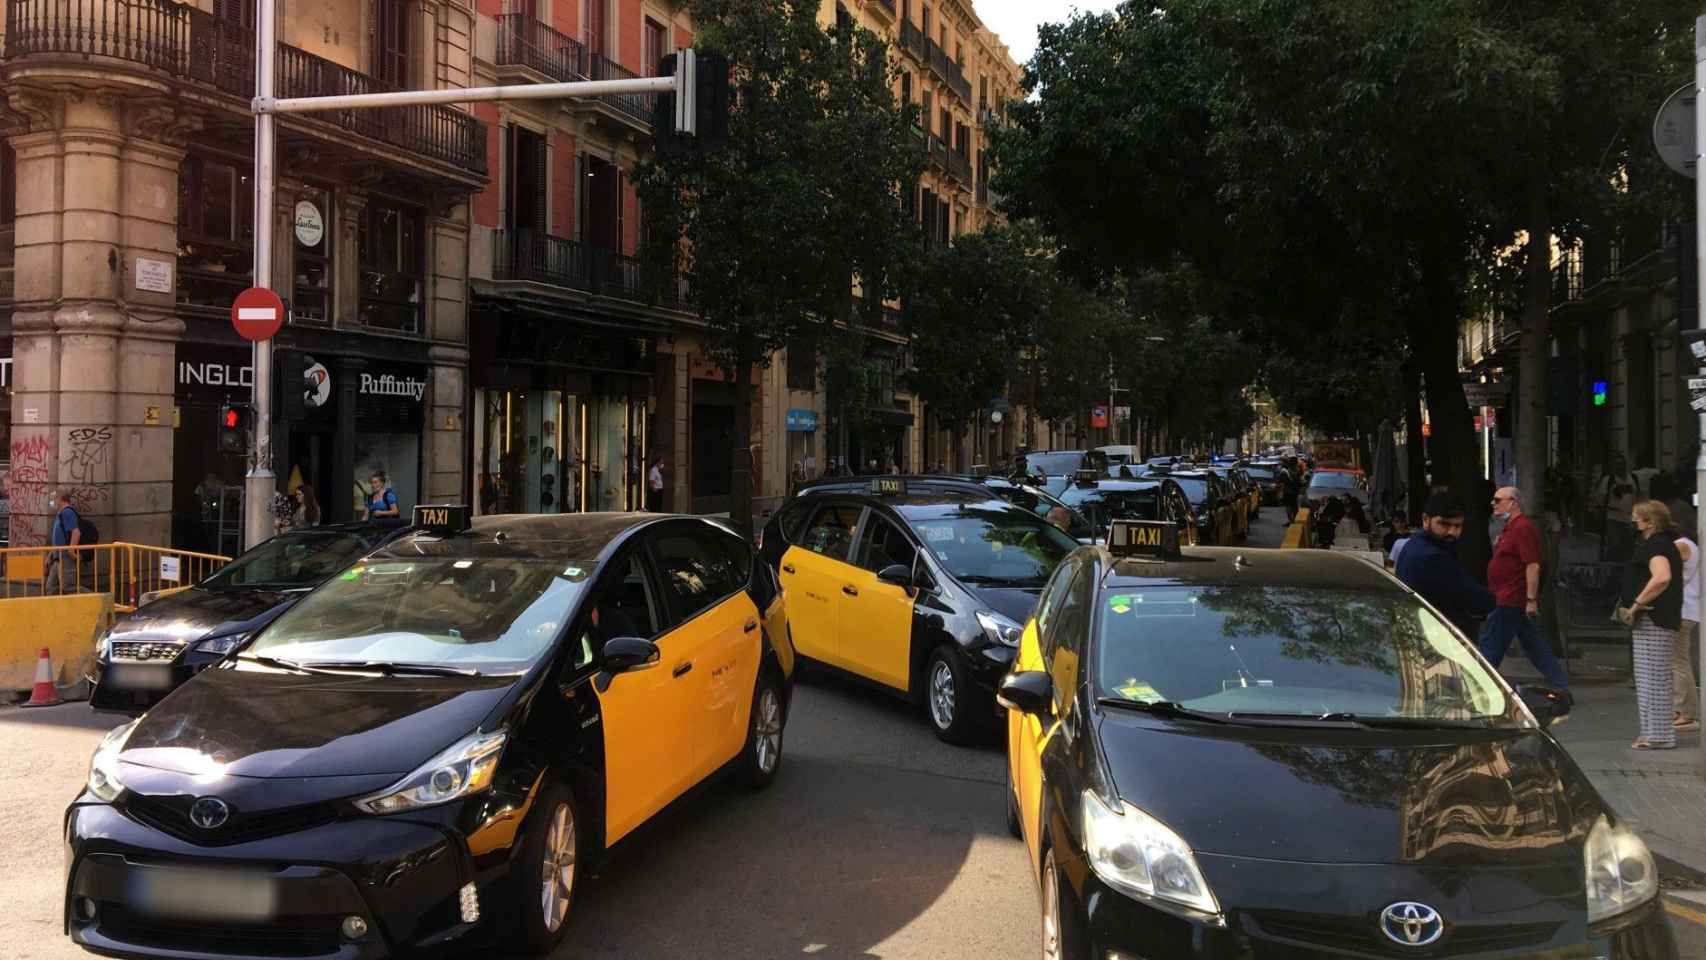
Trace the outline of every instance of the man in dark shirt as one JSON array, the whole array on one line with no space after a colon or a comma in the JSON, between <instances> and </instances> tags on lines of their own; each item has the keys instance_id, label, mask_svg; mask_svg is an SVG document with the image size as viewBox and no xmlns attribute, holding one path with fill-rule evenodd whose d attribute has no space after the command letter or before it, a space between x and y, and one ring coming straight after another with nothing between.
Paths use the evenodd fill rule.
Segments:
<instances>
[{"instance_id":1,"label":"man in dark shirt","mask_svg":"<svg viewBox=\"0 0 1706 960\"><path fill-rule=\"evenodd\" d=\"M1492 594L1470 575L1455 555L1456 543L1463 530L1465 506L1461 497L1448 492L1436 492L1424 503L1421 528L1409 538L1409 543L1400 555L1396 571L1398 578L1429 602L1456 627L1471 638L1476 635L1475 619L1490 613L1495 606Z\"/></svg>"},{"instance_id":2,"label":"man in dark shirt","mask_svg":"<svg viewBox=\"0 0 1706 960\"><path fill-rule=\"evenodd\" d=\"M1493 513L1507 520L1488 567L1488 583L1497 605L1489 616L1477 644L1483 654L1496 669L1500 665L1513 636L1519 639L1525 655L1549 683L1561 690L1568 690L1567 677L1548 644L1538 631L1538 601L1541 582L1541 540L1537 527L1523 512L1520 490L1507 486L1496 490L1492 503Z\"/></svg>"}]
</instances>

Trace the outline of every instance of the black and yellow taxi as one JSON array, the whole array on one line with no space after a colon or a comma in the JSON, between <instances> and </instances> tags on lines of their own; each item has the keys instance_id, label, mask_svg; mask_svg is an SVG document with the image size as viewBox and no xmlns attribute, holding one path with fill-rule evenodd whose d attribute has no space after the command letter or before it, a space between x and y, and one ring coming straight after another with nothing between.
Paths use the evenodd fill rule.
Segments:
<instances>
[{"instance_id":1,"label":"black and yellow taxi","mask_svg":"<svg viewBox=\"0 0 1706 960\"><path fill-rule=\"evenodd\" d=\"M1063 491L1062 501L1085 515L1101 538L1115 520L1167 521L1176 525L1182 543L1192 545L1199 543L1199 533L1193 509L1179 484L1163 474L1137 479L1110 479L1099 477L1089 471L1081 471L1072 486Z\"/></svg>"},{"instance_id":2,"label":"black and yellow taxi","mask_svg":"<svg viewBox=\"0 0 1706 960\"><path fill-rule=\"evenodd\" d=\"M468 517L466 507L422 506L413 511L418 530L356 560L261 629L232 657L192 678L139 718L109 732L95 752L86 787L66 811L65 931L96 954L130 957L418 957L447 950L488 956L499 943L528 954L548 951L562 939L580 886L601 857L702 781L726 771L759 788L778 775L793 664L780 587L743 538L710 520L649 514Z\"/></svg>"},{"instance_id":3,"label":"black and yellow taxi","mask_svg":"<svg viewBox=\"0 0 1706 960\"><path fill-rule=\"evenodd\" d=\"M922 707L938 738L962 745L989 734L995 726L994 688L1011 663L1020 632L1041 587L1059 561L1080 545L1069 534L1030 511L985 492L909 487L898 477L875 477L866 494L838 493L802 498L773 516L765 531L760 555L777 570L786 595L789 636L800 657L908 698Z\"/></svg>"},{"instance_id":4,"label":"black and yellow taxi","mask_svg":"<svg viewBox=\"0 0 1706 960\"><path fill-rule=\"evenodd\" d=\"M1098 535L1085 516L1047 490L1027 482L1025 477L1012 478L990 475L919 474L915 475L894 475L909 490L960 490L976 494L991 493L1003 500L1024 508L1047 520L1057 507L1066 511L1066 531L1081 543L1089 543ZM868 475L824 478L803 484L792 490L784 502L784 507L798 498L833 493L860 493L870 490L871 479Z\"/></svg>"},{"instance_id":5,"label":"black and yellow taxi","mask_svg":"<svg viewBox=\"0 0 1706 960\"><path fill-rule=\"evenodd\" d=\"M1654 860L1628 823L1609 807L1547 729L1568 704L1559 691L1542 686L1513 689L1436 610L1378 567L1351 556L1304 551L1179 548L1171 524L1121 523L1110 533L1109 546L1076 550L1048 581L999 696L1008 710L1008 822L1024 842L1040 894L1045 957L1231 960L1292 957L1677 960L1677 948L1660 901Z\"/></svg>"},{"instance_id":6,"label":"black and yellow taxi","mask_svg":"<svg viewBox=\"0 0 1706 960\"><path fill-rule=\"evenodd\" d=\"M1243 528L1239 520L1236 498L1227 482L1211 471L1193 467L1170 470L1166 476L1179 484L1191 505L1199 532L1198 543L1229 546L1234 543Z\"/></svg>"},{"instance_id":7,"label":"black and yellow taxi","mask_svg":"<svg viewBox=\"0 0 1706 960\"><path fill-rule=\"evenodd\" d=\"M1288 475L1285 466L1278 462L1256 461L1243 468L1260 490L1263 503L1267 505L1281 505L1284 500L1284 493Z\"/></svg>"}]
</instances>

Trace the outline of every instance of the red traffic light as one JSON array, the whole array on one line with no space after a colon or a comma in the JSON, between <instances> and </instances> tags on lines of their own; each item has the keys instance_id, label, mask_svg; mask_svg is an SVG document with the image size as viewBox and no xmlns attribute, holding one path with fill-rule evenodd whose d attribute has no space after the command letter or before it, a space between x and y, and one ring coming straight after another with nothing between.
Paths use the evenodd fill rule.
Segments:
<instances>
[{"instance_id":1,"label":"red traffic light","mask_svg":"<svg viewBox=\"0 0 1706 960\"><path fill-rule=\"evenodd\" d=\"M237 409L228 407L224 412L223 419L223 426L228 429L236 429L240 424L240 415Z\"/></svg>"}]
</instances>

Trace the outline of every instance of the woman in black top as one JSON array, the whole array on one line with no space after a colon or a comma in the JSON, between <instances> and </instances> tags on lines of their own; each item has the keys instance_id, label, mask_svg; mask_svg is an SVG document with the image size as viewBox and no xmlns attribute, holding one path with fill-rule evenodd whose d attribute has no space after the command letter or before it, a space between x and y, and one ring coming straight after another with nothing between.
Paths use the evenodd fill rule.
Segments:
<instances>
[{"instance_id":1,"label":"woman in black top","mask_svg":"<svg viewBox=\"0 0 1706 960\"><path fill-rule=\"evenodd\" d=\"M1671 749L1677 745L1671 710L1671 649L1676 639L1681 620L1683 565L1671 534L1671 518L1664 503L1645 499L1634 506L1632 512L1638 540L1625 574L1622 601L1628 607L1641 734L1632 744L1633 749Z\"/></svg>"}]
</instances>

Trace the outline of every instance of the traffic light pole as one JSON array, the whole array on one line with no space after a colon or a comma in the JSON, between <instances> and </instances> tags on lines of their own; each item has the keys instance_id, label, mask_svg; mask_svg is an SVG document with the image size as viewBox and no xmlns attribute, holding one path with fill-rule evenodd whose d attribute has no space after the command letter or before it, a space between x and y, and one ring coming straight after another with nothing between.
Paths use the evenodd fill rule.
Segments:
<instances>
[{"instance_id":1,"label":"traffic light pole","mask_svg":"<svg viewBox=\"0 0 1706 960\"><path fill-rule=\"evenodd\" d=\"M272 535L271 500L276 491L271 432L273 345L271 337L253 341L252 360L253 453L245 481L243 549L251 548ZM276 186L275 151L276 118L272 113L255 112L255 184L253 287L271 289ZM272 98L276 60L276 0L257 0L257 43L256 100Z\"/></svg>"},{"instance_id":2,"label":"traffic light pole","mask_svg":"<svg viewBox=\"0 0 1706 960\"><path fill-rule=\"evenodd\" d=\"M275 130L276 114L437 104L584 98L619 94L670 93L676 94L675 132L688 137L697 135L696 58L692 49L673 56L674 75L642 78L364 94L278 99L273 96L276 55L276 0L257 0L257 55L256 94L250 107L255 115L255 202L253 286L270 289L276 185ZM244 549L253 547L272 534L271 500L276 488L271 439L273 350L270 338L253 342L253 453L245 484L244 513Z\"/></svg>"}]
</instances>

